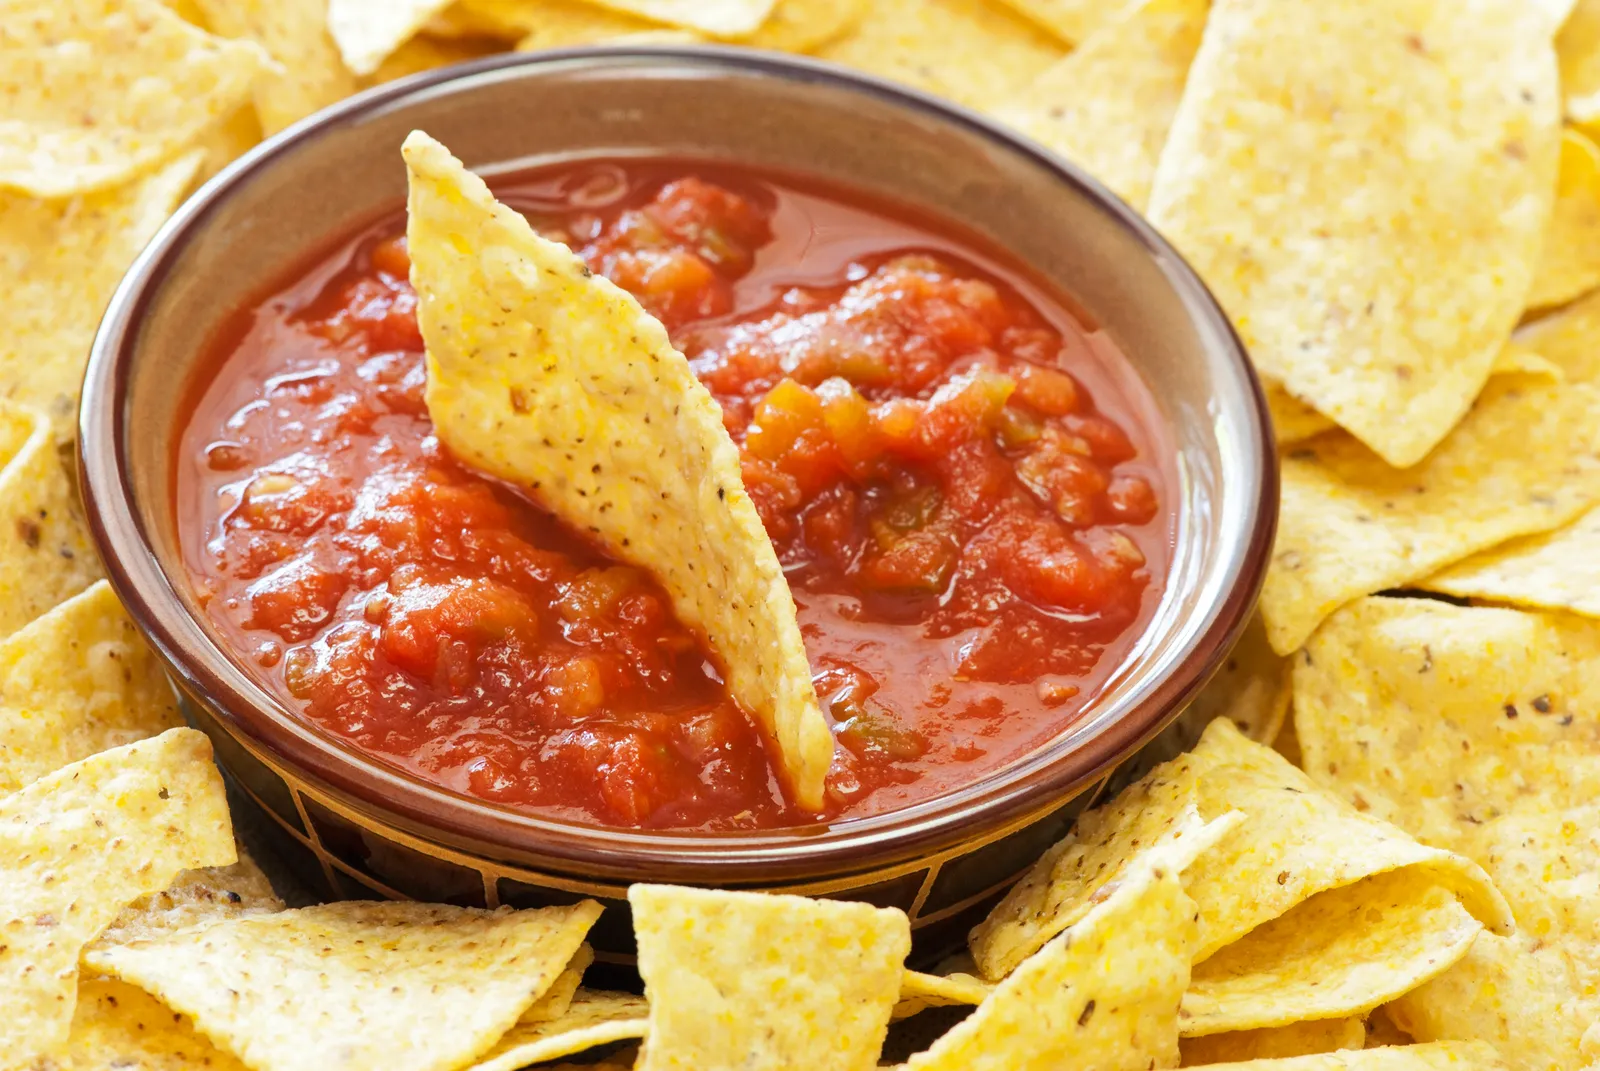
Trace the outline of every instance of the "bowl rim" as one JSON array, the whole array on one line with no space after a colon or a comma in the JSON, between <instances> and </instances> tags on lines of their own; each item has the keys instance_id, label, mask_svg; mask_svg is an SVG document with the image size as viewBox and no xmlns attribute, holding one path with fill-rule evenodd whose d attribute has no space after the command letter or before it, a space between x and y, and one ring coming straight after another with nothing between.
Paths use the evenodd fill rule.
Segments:
<instances>
[{"instance_id":1,"label":"bowl rim","mask_svg":"<svg viewBox=\"0 0 1600 1071\"><path fill-rule=\"evenodd\" d=\"M984 844L1053 810L1108 774L1164 728L1213 674L1247 625L1266 573L1278 519L1278 465L1265 394L1233 325L1193 269L1146 221L1078 166L967 108L885 80L808 58L724 46L619 45L505 54L413 75L357 94L272 136L214 176L181 206L138 256L109 303L91 351L80 403L77 464L87 520L113 586L135 622L184 687L216 712L226 731L243 735L283 765L413 833L420 829L454 846L480 845L576 873L670 873L731 884L859 871L947 850L981 835ZM590 825L515 811L434 785L333 739L300 720L212 642L173 589L178 581L161 570L136 508L129 470L126 391L142 318L189 239L245 179L327 128L355 120L454 81L515 69L598 61L681 64L832 87L875 97L891 106L958 128L1047 170L1136 240L1207 337L1221 341L1251 400L1246 453L1256 459L1259 493L1249 505L1251 528L1236 544L1238 551L1197 579L1224 569L1237 577L1209 609L1211 620L1152 689L1094 736L1062 754L1046 745L977 782L900 809L834 824L730 833L631 830Z\"/></svg>"}]
</instances>

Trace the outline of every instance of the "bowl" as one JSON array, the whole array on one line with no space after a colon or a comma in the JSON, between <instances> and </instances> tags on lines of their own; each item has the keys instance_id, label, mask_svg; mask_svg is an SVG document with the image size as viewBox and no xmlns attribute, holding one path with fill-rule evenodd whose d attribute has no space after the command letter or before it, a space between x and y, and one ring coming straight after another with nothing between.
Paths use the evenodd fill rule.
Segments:
<instances>
[{"instance_id":1,"label":"bowl","mask_svg":"<svg viewBox=\"0 0 1600 1071\"><path fill-rule=\"evenodd\" d=\"M633 880L667 881L850 897L907 910L925 955L947 945L1090 804L1108 777L1176 716L1226 655L1251 614L1271 548L1277 508L1276 460L1261 391L1226 317L1185 262L1133 211L1069 163L969 112L929 97L818 62L726 48L658 47L572 50L504 57L422 75L359 95L271 139L212 180L170 220L132 268L107 310L85 378L79 436L81 489L113 586L170 670L190 720L209 735L246 808L260 808L276 848L320 897L416 897L471 905L540 906L594 895L612 907L593 936L601 951L624 957L631 948L624 889ZM485 174L586 156L646 153L728 160L811 177L959 222L1068 296L1120 345L1150 389L1177 449L1177 516L1168 585L1149 627L1089 712L1044 746L963 789L890 813L825 826L731 834L638 832L558 822L458 795L356 752L298 718L217 642L187 583L173 520L173 453L187 382L230 317L336 237L402 203L407 185L398 145L412 128L426 129Z\"/></svg>"}]
</instances>

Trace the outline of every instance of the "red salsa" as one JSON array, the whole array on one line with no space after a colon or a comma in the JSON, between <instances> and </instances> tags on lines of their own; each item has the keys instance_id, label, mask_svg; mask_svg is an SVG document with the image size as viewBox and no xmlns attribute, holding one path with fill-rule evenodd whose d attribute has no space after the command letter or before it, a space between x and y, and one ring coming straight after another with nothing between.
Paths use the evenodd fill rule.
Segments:
<instances>
[{"instance_id":1,"label":"red salsa","mask_svg":"<svg viewBox=\"0 0 1600 1071\"><path fill-rule=\"evenodd\" d=\"M720 165L602 160L502 181L496 194L639 298L664 324L721 406L752 496L791 583L821 703L837 738L825 820L877 814L969 783L1044 743L1082 714L1137 639L1160 594L1172 532L1168 449L1147 395L1108 340L970 238L862 200ZM194 588L221 637L310 722L362 750L460 793L543 814L620 827L746 829L816 821L786 800L770 743L726 693L719 670L648 573L612 560L516 492L455 462L435 439L423 399L425 372L401 217L362 232L240 318L218 347L178 449L178 520Z\"/></svg>"}]
</instances>

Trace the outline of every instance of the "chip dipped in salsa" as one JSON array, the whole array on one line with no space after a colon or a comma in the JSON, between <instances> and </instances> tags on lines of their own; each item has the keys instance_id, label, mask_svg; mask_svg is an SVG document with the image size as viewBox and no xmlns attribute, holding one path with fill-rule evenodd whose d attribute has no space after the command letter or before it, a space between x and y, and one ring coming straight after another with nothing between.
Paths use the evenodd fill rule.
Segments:
<instances>
[{"instance_id":1,"label":"chip dipped in salsa","mask_svg":"<svg viewBox=\"0 0 1600 1071\"><path fill-rule=\"evenodd\" d=\"M1083 714L1137 640L1161 593L1174 523L1169 443L1147 393L1111 343L1056 297L959 230L850 193L726 165L672 160L597 160L498 180L496 195L631 294L661 322L718 404L741 459L743 480L790 583L816 689L836 742L821 819L878 814L970 783L1054 737ZM455 460L434 435L403 220L391 217L355 235L240 317L218 342L178 448L178 523L197 596L226 644L308 721L359 749L452 790L539 814L618 827L749 830L818 821L789 799L770 741L728 692L722 670L647 569L621 563L516 490Z\"/></svg>"}]
</instances>

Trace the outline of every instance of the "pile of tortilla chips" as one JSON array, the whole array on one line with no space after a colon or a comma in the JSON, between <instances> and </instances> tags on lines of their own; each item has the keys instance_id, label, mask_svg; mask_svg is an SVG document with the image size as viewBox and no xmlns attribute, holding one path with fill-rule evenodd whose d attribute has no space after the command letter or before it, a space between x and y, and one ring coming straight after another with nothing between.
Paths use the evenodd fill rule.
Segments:
<instances>
[{"instance_id":1,"label":"pile of tortilla chips","mask_svg":"<svg viewBox=\"0 0 1600 1071\"><path fill-rule=\"evenodd\" d=\"M0 281L10 301L0 349L0 1000L0 1068L506 1071L578 1057L594 1068L874 1068L893 1023L932 1007L973 1009L904 1066L928 1069L1244 1067L1266 1071L1600 1068L1600 147L1600 0L0 0ZM1282 454L1283 517L1260 612L1242 644L1182 722L1188 749L1084 816L971 934L970 956L929 975L906 969L909 925L900 912L836 901L640 886L631 893L644 995L584 987L595 904L521 912L359 903L287 909L236 842L207 743L181 724L159 665L102 579L63 457L74 436L78 385L101 309L140 249L194 187L267 136L368 85L497 51L604 43L698 42L806 52L975 107L1074 161L1150 218L1202 274L1245 340L1265 386ZM816 788L824 758L783 591L737 498L687 504L639 556L661 556L710 525L772 617L744 622L709 590L674 589L679 614L775 661L734 682L779 740L798 791ZM417 144L413 172L446 194L425 226L473 230L523 257L560 268L563 252L504 221L441 148ZM494 337L471 340L487 368L467 369L437 329L465 299L503 282L452 261L423 312L432 361L459 374L430 405L494 375ZM700 488L738 486L707 420L673 447L705 456L657 476ZM440 420L460 449L518 477L541 464L524 442L475 440L471 420ZM638 307L576 277L557 298L638 329Z\"/></svg>"}]
</instances>

